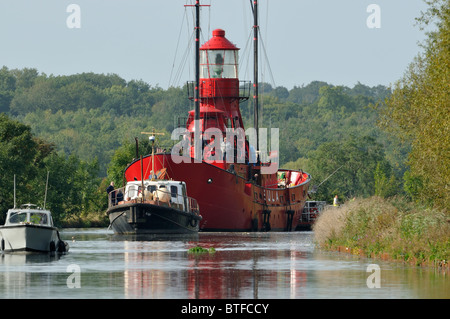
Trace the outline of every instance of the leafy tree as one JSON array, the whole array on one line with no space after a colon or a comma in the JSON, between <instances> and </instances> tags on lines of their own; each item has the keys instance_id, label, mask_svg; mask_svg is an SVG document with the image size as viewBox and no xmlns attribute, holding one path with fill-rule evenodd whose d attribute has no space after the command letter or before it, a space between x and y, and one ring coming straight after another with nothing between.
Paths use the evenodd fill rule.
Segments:
<instances>
[{"instance_id":1,"label":"leafy tree","mask_svg":"<svg viewBox=\"0 0 450 319\"><path fill-rule=\"evenodd\" d=\"M108 176L109 180L114 181L117 187L121 187L124 182L125 184L124 177L125 168L135 159L137 159L136 155L138 155L138 157L146 155L151 154L152 150L152 147L148 139L139 139L138 142L138 154L136 154L136 143L124 142L124 144L116 150L111 160L110 164L108 168Z\"/></svg>"},{"instance_id":2,"label":"leafy tree","mask_svg":"<svg viewBox=\"0 0 450 319\"><path fill-rule=\"evenodd\" d=\"M325 82L318 81L314 81L307 85L299 87L294 87L291 91L290 89L288 100L300 104L309 104L313 103L317 101L319 97L319 91L321 87L330 85Z\"/></svg>"},{"instance_id":3,"label":"leafy tree","mask_svg":"<svg viewBox=\"0 0 450 319\"><path fill-rule=\"evenodd\" d=\"M342 142L330 142L320 145L317 150L310 153L308 161L310 166L314 184L317 185L323 183L318 189L315 198L321 200L331 201L336 194L341 198L351 198L357 196L367 197L375 194L375 174L379 165L389 168L389 165L385 159L383 148L373 137L365 137L357 137L348 139Z\"/></svg>"},{"instance_id":4,"label":"leafy tree","mask_svg":"<svg viewBox=\"0 0 450 319\"><path fill-rule=\"evenodd\" d=\"M124 171L126 167L130 164L135 157L136 151L135 145L131 143L124 144L115 151L107 170L108 178L109 180L114 182L117 187L121 187L124 182Z\"/></svg>"},{"instance_id":5,"label":"leafy tree","mask_svg":"<svg viewBox=\"0 0 450 319\"><path fill-rule=\"evenodd\" d=\"M331 112L335 113L343 107L344 107L350 110L354 108L352 98L344 92L344 87L341 86L335 87L324 86L320 88L319 93L320 97L318 103L318 107L319 111L326 113L327 112Z\"/></svg>"},{"instance_id":6,"label":"leafy tree","mask_svg":"<svg viewBox=\"0 0 450 319\"><path fill-rule=\"evenodd\" d=\"M13 116L30 127L33 134L42 140L39 169L43 169L44 158L48 161L55 152L59 157L53 159L57 168L60 159L62 171L70 162L69 158L74 154L79 161L75 166L80 166L97 161L99 169L97 175L101 177L109 176L120 185L124 168L134 156L134 137L142 137L140 132L155 129L160 132L171 132L176 125L179 117L184 118L193 107L187 98L187 87L172 87L166 90L152 86L142 81L133 80L128 82L114 74L84 73L66 76L49 76L39 73L34 69L10 70L3 68L0 76L9 95L5 108ZM309 155L325 143L341 144L355 136L371 136L383 145L387 152L387 158L392 162L402 163L404 152L396 153L398 149L375 125L377 118L376 112L367 106L386 94L388 90L382 86L369 87L359 83L352 88L330 85L324 82L315 81L305 86L295 87L290 91L283 87L273 87L265 82L260 85L261 118L260 127L280 128L280 164L303 168L298 164L307 163L312 166ZM253 125L253 109L251 99L241 104L241 111L247 128ZM173 144L168 133L161 139L162 147L170 148Z\"/></svg>"},{"instance_id":7,"label":"leafy tree","mask_svg":"<svg viewBox=\"0 0 450 319\"><path fill-rule=\"evenodd\" d=\"M450 0L431 0L426 2L430 7L418 20L424 28L435 22L435 30L427 33L428 37L424 45L424 52L418 55L410 65L404 76L394 86L392 96L386 100L386 108L382 109L384 117L381 123L390 132L395 134L411 145L408 161L410 171L405 178L408 182L409 193L418 196L416 199L447 209L450 198L448 179L450 173L450 101ZM418 185L412 186L415 181Z\"/></svg>"},{"instance_id":8,"label":"leafy tree","mask_svg":"<svg viewBox=\"0 0 450 319\"><path fill-rule=\"evenodd\" d=\"M377 165L374 176L374 195L385 198L393 196L399 193L398 187L398 183L395 176L392 172L390 165L386 162L378 162Z\"/></svg>"},{"instance_id":9,"label":"leafy tree","mask_svg":"<svg viewBox=\"0 0 450 319\"><path fill-rule=\"evenodd\" d=\"M17 195L24 200L29 200L30 178L35 175L35 171L32 166L36 153L36 143L32 136L30 128L16 121L12 121L4 114L0 114L0 176L3 176L0 180L0 209L2 213L13 206L13 185L14 175L16 175L17 185ZM4 216L0 216L3 221Z\"/></svg>"},{"instance_id":10,"label":"leafy tree","mask_svg":"<svg viewBox=\"0 0 450 319\"><path fill-rule=\"evenodd\" d=\"M1 164L0 169L3 170L1 176L7 176L11 173L16 174L28 172L29 166L33 161L36 154L36 142L33 138L30 127L16 121L12 121L4 114L0 114L0 141L1 145L0 149L1 159Z\"/></svg>"},{"instance_id":11,"label":"leafy tree","mask_svg":"<svg viewBox=\"0 0 450 319\"><path fill-rule=\"evenodd\" d=\"M414 176L409 170L405 172L403 176L404 182L403 186L404 190L410 199L414 201L419 202L420 195L423 191L423 187L424 187L422 178L419 176Z\"/></svg>"},{"instance_id":12,"label":"leafy tree","mask_svg":"<svg viewBox=\"0 0 450 319\"><path fill-rule=\"evenodd\" d=\"M274 89L272 94L276 97L281 100L285 100L289 95L289 91L285 87L279 86Z\"/></svg>"},{"instance_id":13,"label":"leafy tree","mask_svg":"<svg viewBox=\"0 0 450 319\"><path fill-rule=\"evenodd\" d=\"M10 73L6 67L3 67L0 71L0 112L5 112L9 111L10 104L13 98L16 87L16 80L14 76Z\"/></svg>"},{"instance_id":14,"label":"leafy tree","mask_svg":"<svg viewBox=\"0 0 450 319\"><path fill-rule=\"evenodd\" d=\"M17 69L9 71L15 77L16 83L16 90L20 90L27 89L33 86L37 78L41 76L46 76L44 75L40 75L37 69L31 68L25 68L21 70Z\"/></svg>"},{"instance_id":15,"label":"leafy tree","mask_svg":"<svg viewBox=\"0 0 450 319\"><path fill-rule=\"evenodd\" d=\"M0 181L0 208L3 213L13 206L13 179L16 174L17 205L29 202L43 205L47 172L50 173L46 206L51 209L56 223L70 216L76 216L88 212L100 211L104 208L93 200L100 182L98 176L98 163L95 159L89 162L84 162L74 155L67 157L63 155L58 155L54 144L48 143L43 140L32 135L30 127L19 122L10 119L4 114L0 114L0 173L3 177ZM5 216L1 215L0 219L3 220Z\"/></svg>"}]
</instances>

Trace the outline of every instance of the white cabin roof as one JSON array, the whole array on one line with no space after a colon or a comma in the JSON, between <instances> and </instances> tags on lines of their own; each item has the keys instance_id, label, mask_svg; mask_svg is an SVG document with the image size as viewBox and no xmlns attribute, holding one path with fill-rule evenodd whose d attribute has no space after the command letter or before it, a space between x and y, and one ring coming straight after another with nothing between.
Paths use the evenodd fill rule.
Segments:
<instances>
[{"instance_id":1,"label":"white cabin roof","mask_svg":"<svg viewBox=\"0 0 450 319\"><path fill-rule=\"evenodd\" d=\"M185 182L176 181L170 180L153 180L155 181L149 180L144 180L144 184L145 186L152 185L159 185L157 186L163 185L167 186L176 185L185 185ZM138 185L138 186L142 185L142 181L129 181L128 183L127 181L127 186L130 185Z\"/></svg>"},{"instance_id":2,"label":"white cabin roof","mask_svg":"<svg viewBox=\"0 0 450 319\"><path fill-rule=\"evenodd\" d=\"M7 214L5 225L11 225L20 223L24 222L25 223L31 223L49 226L53 226L53 222L51 214L49 210L41 208L36 205L32 204L24 204L17 208L8 209ZM24 220L16 218L18 220L12 220L15 215L23 214L25 218ZM36 218L32 217L35 216Z\"/></svg>"}]
</instances>

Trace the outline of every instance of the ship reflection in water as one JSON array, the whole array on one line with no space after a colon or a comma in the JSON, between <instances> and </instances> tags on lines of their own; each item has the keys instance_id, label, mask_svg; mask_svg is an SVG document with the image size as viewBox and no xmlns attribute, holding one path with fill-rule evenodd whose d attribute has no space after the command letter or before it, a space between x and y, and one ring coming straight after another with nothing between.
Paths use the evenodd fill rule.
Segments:
<instances>
[{"instance_id":1,"label":"ship reflection in water","mask_svg":"<svg viewBox=\"0 0 450 319\"><path fill-rule=\"evenodd\" d=\"M187 237L183 235L173 235L169 237L139 236L119 236L103 229L98 230L87 229L83 230L62 230L62 239L70 241L71 250L68 254L56 257L44 255L5 254L0 257L0 298L126 298L137 299L150 298L205 299L209 298L224 299L244 299L357 298L450 298L448 279L444 274L401 264L363 259L345 254L318 251L314 246L312 232L226 233L200 233ZM368 265L377 263L381 270L381 288L368 288ZM199 246L206 249L213 247L216 251L197 254L190 253L188 249ZM72 284L78 278L79 286ZM73 271L79 268L79 274Z\"/></svg>"},{"instance_id":2,"label":"ship reflection in water","mask_svg":"<svg viewBox=\"0 0 450 319\"><path fill-rule=\"evenodd\" d=\"M208 298L220 299L227 298L299 298L304 296L298 295L299 288L305 284L306 273L296 265L307 257L307 251L312 249L311 243L305 243L286 241L282 237L290 237L282 233L267 233L263 234L249 233L201 233L198 237L198 241L190 241L179 247L171 241L159 241L149 242L152 251L145 250L150 246L137 244L132 241L124 242L125 260L124 285L126 298L168 298L172 297L201 299ZM216 252L189 253L187 249L198 246L206 249L214 248Z\"/></svg>"}]
</instances>

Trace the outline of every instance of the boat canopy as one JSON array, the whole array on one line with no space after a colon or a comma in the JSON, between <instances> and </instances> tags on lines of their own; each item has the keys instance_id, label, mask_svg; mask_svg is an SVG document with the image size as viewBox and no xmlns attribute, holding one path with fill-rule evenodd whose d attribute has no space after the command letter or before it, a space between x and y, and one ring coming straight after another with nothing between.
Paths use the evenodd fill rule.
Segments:
<instances>
[{"instance_id":1,"label":"boat canopy","mask_svg":"<svg viewBox=\"0 0 450 319\"><path fill-rule=\"evenodd\" d=\"M155 181L149 180L144 180L144 195L149 194L164 194L170 195L170 202L178 204L184 204L184 197L186 197L186 186L184 182L175 181L167 180L159 180ZM142 181L132 181L128 182L125 188L125 194L122 195L125 200L132 200L137 198L142 197ZM157 190L160 192L155 193Z\"/></svg>"},{"instance_id":2,"label":"boat canopy","mask_svg":"<svg viewBox=\"0 0 450 319\"><path fill-rule=\"evenodd\" d=\"M53 222L52 217L50 211L41 208L35 205L31 204L25 204L18 208L8 209L5 226L10 225L22 225L26 224L42 226L53 226Z\"/></svg>"}]
</instances>

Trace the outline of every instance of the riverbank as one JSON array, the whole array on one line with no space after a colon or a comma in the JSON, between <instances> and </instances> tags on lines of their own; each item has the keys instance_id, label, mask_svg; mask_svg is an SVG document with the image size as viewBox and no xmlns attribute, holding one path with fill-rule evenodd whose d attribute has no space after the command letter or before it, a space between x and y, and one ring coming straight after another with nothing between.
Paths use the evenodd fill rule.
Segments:
<instances>
[{"instance_id":1,"label":"riverbank","mask_svg":"<svg viewBox=\"0 0 450 319\"><path fill-rule=\"evenodd\" d=\"M417 265L425 265L449 269L450 235L450 213L422 207L398 197L390 199L384 199L377 196L365 199L356 199L337 207L327 207L315 223L313 228L316 242L319 248L330 250L340 251L372 258L378 258L386 260L401 261Z\"/></svg>"},{"instance_id":2,"label":"riverbank","mask_svg":"<svg viewBox=\"0 0 450 319\"><path fill-rule=\"evenodd\" d=\"M95 213L84 214L81 216L69 216L65 218L58 223L58 226L62 228L88 228L92 227L97 228L103 228L109 226L109 220L106 214L101 212L93 212Z\"/></svg>"}]
</instances>

